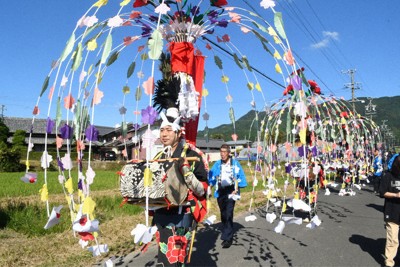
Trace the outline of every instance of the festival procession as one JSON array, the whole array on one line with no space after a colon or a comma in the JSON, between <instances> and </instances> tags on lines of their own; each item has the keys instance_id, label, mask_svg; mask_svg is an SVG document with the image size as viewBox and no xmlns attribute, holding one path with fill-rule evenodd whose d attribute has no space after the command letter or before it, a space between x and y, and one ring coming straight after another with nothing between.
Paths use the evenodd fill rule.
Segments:
<instances>
[{"instance_id":1,"label":"festival procession","mask_svg":"<svg viewBox=\"0 0 400 267\"><path fill-rule=\"evenodd\" d=\"M238 266L244 264L252 266L400 266L397 256L400 219L400 163L395 144L388 142L387 133L375 118L356 111L354 97L350 100L335 94L301 58L301 51L291 37L292 29L285 27L286 10L279 0L254 0L244 1L222 0L97 0L77 19L64 43L59 46L60 55L48 69L42 71L44 79L30 113L23 174L17 177L22 186L36 186L35 199L39 199L43 225L38 225L50 244L57 239L57 250L70 255L62 260L33 261L8 257L21 266ZM356 229L362 222L377 221L380 244L371 254L371 262L363 262L362 255L348 255L352 262L274 261L272 254L266 253L255 261L255 257L237 259L237 248L251 245L252 229L265 229L260 236L269 241L292 237L304 251L302 257L319 257L317 249L307 249L296 233L302 233L315 241L332 227L327 221L338 220L334 211L341 204L349 215L352 204L362 202L367 198L375 202L374 220L363 214L361 222L339 221ZM108 97L119 97L117 137L106 141L100 128L108 114L101 109ZM239 98L247 99L250 128L244 129L236 112ZM118 145L114 170L99 149L108 141ZM214 119L223 116L231 122L223 126L229 134L220 139L210 125ZM113 181L113 189L104 187L101 172L109 170L106 178ZM283 242L276 241L275 248L282 244L280 257L286 258L296 251L285 251ZM113 200L108 209L117 211L111 215L101 208L108 198ZM129 212L118 224L109 222L121 212ZM330 251L339 258L347 252L331 247ZM36 142L39 131L45 132L43 145ZM349 238L336 246L346 248L354 239ZM13 266L4 253L1 266ZM219 111L212 111L209 106L218 101ZM50 257L53 252L47 249L46 256L39 253L35 257ZM35 167L35 153L40 153L39 166ZM273 101L270 97L272 91L280 96Z\"/></svg>"}]
</instances>

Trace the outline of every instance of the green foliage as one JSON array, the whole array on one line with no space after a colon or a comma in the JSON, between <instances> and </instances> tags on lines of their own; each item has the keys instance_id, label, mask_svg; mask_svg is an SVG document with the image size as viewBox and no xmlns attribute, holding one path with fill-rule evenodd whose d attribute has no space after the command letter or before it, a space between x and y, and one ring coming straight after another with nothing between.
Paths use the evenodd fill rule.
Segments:
<instances>
[{"instance_id":1,"label":"green foliage","mask_svg":"<svg viewBox=\"0 0 400 267\"><path fill-rule=\"evenodd\" d=\"M8 127L4 124L4 123L0 118L0 143L7 143L7 140L10 135L10 131Z\"/></svg>"},{"instance_id":2,"label":"green foliage","mask_svg":"<svg viewBox=\"0 0 400 267\"><path fill-rule=\"evenodd\" d=\"M377 112L372 118L377 125L381 125L383 120L387 120L386 124L392 131L397 141L400 137L400 120L397 118L400 111L400 107L398 104L400 101L400 96L396 96L392 97L386 97L374 98L372 102L376 107ZM236 133L240 139L246 139L252 141L256 141L258 126L265 117L265 112L259 112L257 117L259 118L258 122L255 120L256 116L253 109L235 121ZM226 141L231 141L230 137L233 133L233 128L232 124L223 124L214 128L209 128L208 133L210 137L216 134L220 134L224 136ZM365 103L357 102L355 104L356 111L363 117L365 114L365 107L370 101L366 98L361 97L357 99L365 100ZM278 138L278 143L284 142L286 138L285 134L286 130L286 123L282 123L284 124L280 131ZM229 109L227 106L226 113L226 122L229 118ZM199 131L197 136L204 136L204 131ZM287 114L286 111L282 116L282 118L286 118Z\"/></svg>"},{"instance_id":3,"label":"green foliage","mask_svg":"<svg viewBox=\"0 0 400 267\"><path fill-rule=\"evenodd\" d=\"M13 136L12 143L13 147L17 147L22 148L26 146L25 139L26 131L22 130L16 130Z\"/></svg>"},{"instance_id":4,"label":"green foliage","mask_svg":"<svg viewBox=\"0 0 400 267\"><path fill-rule=\"evenodd\" d=\"M3 204L0 213L0 229L9 228L29 236L39 236L54 233L61 233L71 228L70 215L66 203L50 203L51 207L62 205L64 206L61 212L60 223L53 227L47 230L43 228L48 219L45 203L39 201L28 204L22 201L20 197L36 196L39 200L39 190L42 186L44 182L43 176L39 174L37 183L33 184L23 183L20 179L25 173L1 173L0 178L0 182L3 186L0 189L0 199ZM143 208L136 206L127 204L121 207L120 204L123 199L117 190L119 188L118 177L113 171L97 171L94 184L90 187L92 191L115 191L116 195L105 195L97 194L94 198L96 204L95 217L104 222L120 216L133 215L143 212ZM53 194L63 194L62 187L57 180L58 172L48 172L48 180L49 199L51 202Z\"/></svg>"},{"instance_id":5,"label":"green foliage","mask_svg":"<svg viewBox=\"0 0 400 267\"><path fill-rule=\"evenodd\" d=\"M20 149L16 148L10 148L6 147L0 150L0 172L15 172L23 170L23 166L20 164L21 154L21 153Z\"/></svg>"}]
</instances>

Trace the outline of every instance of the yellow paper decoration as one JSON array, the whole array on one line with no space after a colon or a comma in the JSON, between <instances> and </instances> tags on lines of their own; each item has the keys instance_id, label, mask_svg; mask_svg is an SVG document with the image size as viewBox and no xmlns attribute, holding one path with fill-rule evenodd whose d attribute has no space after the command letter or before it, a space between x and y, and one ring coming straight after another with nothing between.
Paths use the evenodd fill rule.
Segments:
<instances>
[{"instance_id":1,"label":"yellow paper decoration","mask_svg":"<svg viewBox=\"0 0 400 267\"><path fill-rule=\"evenodd\" d=\"M123 0L120 4L120 6L127 6L125 5L129 4L130 0Z\"/></svg>"},{"instance_id":2,"label":"yellow paper decoration","mask_svg":"<svg viewBox=\"0 0 400 267\"><path fill-rule=\"evenodd\" d=\"M315 195L311 194L309 196L309 202L312 203L314 202L314 196Z\"/></svg>"},{"instance_id":3,"label":"yellow paper decoration","mask_svg":"<svg viewBox=\"0 0 400 267\"><path fill-rule=\"evenodd\" d=\"M149 167L147 167L144 172L144 186L147 187L152 186L152 173Z\"/></svg>"},{"instance_id":4,"label":"yellow paper decoration","mask_svg":"<svg viewBox=\"0 0 400 267\"><path fill-rule=\"evenodd\" d=\"M275 71L280 74L282 74L282 71L280 66L277 62L275 66Z\"/></svg>"},{"instance_id":5,"label":"yellow paper decoration","mask_svg":"<svg viewBox=\"0 0 400 267\"><path fill-rule=\"evenodd\" d=\"M341 122L342 124L346 124L346 119L342 117L341 120Z\"/></svg>"},{"instance_id":6,"label":"yellow paper decoration","mask_svg":"<svg viewBox=\"0 0 400 267\"><path fill-rule=\"evenodd\" d=\"M342 184L341 188L344 189L346 185L344 184L346 183L342 183Z\"/></svg>"},{"instance_id":7,"label":"yellow paper decoration","mask_svg":"<svg viewBox=\"0 0 400 267\"><path fill-rule=\"evenodd\" d=\"M279 37L277 36L273 36L273 37L275 44L281 44L282 43Z\"/></svg>"},{"instance_id":8,"label":"yellow paper decoration","mask_svg":"<svg viewBox=\"0 0 400 267\"><path fill-rule=\"evenodd\" d=\"M225 75L224 74L221 78L221 81L224 83L228 83L229 81L229 77Z\"/></svg>"},{"instance_id":9,"label":"yellow paper decoration","mask_svg":"<svg viewBox=\"0 0 400 267\"><path fill-rule=\"evenodd\" d=\"M71 201L72 201L70 196L68 195L65 196L67 202L69 206L71 205Z\"/></svg>"},{"instance_id":10,"label":"yellow paper decoration","mask_svg":"<svg viewBox=\"0 0 400 267\"><path fill-rule=\"evenodd\" d=\"M300 140L303 145L307 144L306 143L306 129L301 129L299 132Z\"/></svg>"},{"instance_id":11,"label":"yellow paper decoration","mask_svg":"<svg viewBox=\"0 0 400 267\"><path fill-rule=\"evenodd\" d=\"M82 199L84 198L83 191L79 189L78 190L78 196L81 200Z\"/></svg>"},{"instance_id":12,"label":"yellow paper decoration","mask_svg":"<svg viewBox=\"0 0 400 267\"><path fill-rule=\"evenodd\" d=\"M280 60L282 59L281 56L277 50L276 49L273 55L275 59Z\"/></svg>"},{"instance_id":13,"label":"yellow paper decoration","mask_svg":"<svg viewBox=\"0 0 400 267\"><path fill-rule=\"evenodd\" d=\"M204 88L202 91L202 96L205 97L209 95L209 94L208 90Z\"/></svg>"},{"instance_id":14,"label":"yellow paper decoration","mask_svg":"<svg viewBox=\"0 0 400 267\"><path fill-rule=\"evenodd\" d=\"M97 1L94 5L93 3L93 6L100 7L106 5L108 2L108 0L101 0Z\"/></svg>"},{"instance_id":15,"label":"yellow paper decoration","mask_svg":"<svg viewBox=\"0 0 400 267\"><path fill-rule=\"evenodd\" d=\"M285 201L282 206L282 213L284 213L286 211L287 207L287 205Z\"/></svg>"},{"instance_id":16,"label":"yellow paper decoration","mask_svg":"<svg viewBox=\"0 0 400 267\"><path fill-rule=\"evenodd\" d=\"M298 200L299 198L299 194L300 193L296 192L294 194L294 199Z\"/></svg>"},{"instance_id":17,"label":"yellow paper decoration","mask_svg":"<svg viewBox=\"0 0 400 267\"><path fill-rule=\"evenodd\" d=\"M73 187L73 183L72 178L70 178L64 183L65 187L66 188L68 193L71 194L74 192Z\"/></svg>"},{"instance_id":18,"label":"yellow paper decoration","mask_svg":"<svg viewBox=\"0 0 400 267\"><path fill-rule=\"evenodd\" d=\"M261 92L262 91L261 86L259 83L256 83L255 87L256 89L257 90Z\"/></svg>"},{"instance_id":19,"label":"yellow paper decoration","mask_svg":"<svg viewBox=\"0 0 400 267\"><path fill-rule=\"evenodd\" d=\"M27 172L28 171L30 167L30 163L28 159L25 164L26 168Z\"/></svg>"},{"instance_id":20,"label":"yellow paper decoration","mask_svg":"<svg viewBox=\"0 0 400 267\"><path fill-rule=\"evenodd\" d=\"M40 196L41 197L41 201L45 202L46 201L48 200L48 192L47 185L45 184L43 184L42 189L39 190Z\"/></svg>"},{"instance_id":21,"label":"yellow paper decoration","mask_svg":"<svg viewBox=\"0 0 400 267\"><path fill-rule=\"evenodd\" d=\"M97 43L96 39L94 39L90 40L87 44L87 50L90 51L94 51L97 47Z\"/></svg>"},{"instance_id":22,"label":"yellow paper decoration","mask_svg":"<svg viewBox=\"0 0 400 267\"><path fill-rule=\"evenodd\" d=\"M96 206L96 204L91 197L86 197L84 200L82 208L82 213L85 214L89 214L91 220L92 219L94 218L93 213Z\"/></svg>"}]
</instances>

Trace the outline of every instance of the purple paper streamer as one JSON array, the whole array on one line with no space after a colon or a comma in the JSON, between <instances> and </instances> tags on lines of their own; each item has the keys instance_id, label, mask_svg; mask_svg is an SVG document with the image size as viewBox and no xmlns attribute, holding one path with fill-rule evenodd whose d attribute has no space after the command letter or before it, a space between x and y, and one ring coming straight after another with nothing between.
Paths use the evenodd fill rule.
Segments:
<instances>
[{"instance_id":1,"label":"purple paper streamer","mask_svg":"<svg viewBox=\"0 0 400 267\"><path fill-rule=\"evenodd\" d=\"M95 126L91 125L89 125L85 131L86 140L90 142L93 141L98 141L98 136L99 132L96 128Z\"/></svg>"},{"instance_id":2,"label":"purple paper streamer","mask_svg":"<svg viewBox=\"0 0 400 267\"><path fill-rule=\"evenodd\" d=\"M66 139L71 139L73 135L73 128L66 124L64 126L60 128L60 134L61 138Z\"/></svg>"}]
</instances>

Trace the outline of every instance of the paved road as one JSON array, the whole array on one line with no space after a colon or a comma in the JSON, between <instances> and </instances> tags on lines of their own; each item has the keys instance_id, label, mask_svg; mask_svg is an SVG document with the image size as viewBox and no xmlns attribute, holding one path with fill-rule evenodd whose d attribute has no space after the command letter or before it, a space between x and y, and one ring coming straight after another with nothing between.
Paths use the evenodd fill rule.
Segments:
<instances>
[{"instance_id":1,"label":"paved road","mask_svg":"<svg viewBox=\"0 0 400 267\"><path fill-rule=\"evenodd\" d=\"M258 220L246 223L245 218L249 213L242 214L235 219L236 232L233 245L228 249L222 249L219 237L219 223L202 229L196 234L195 249L192 255L192 261L188 266L314 266L383 266L383 254L385 242L385 232L382 212L384 200L374 195L370 188L365 187L360 191L356 190L357 194L353 196L340 196L331 189L332 195L325 196L323 191L320 191L318 205L318 215L322 222L320 226L314 229L307 228L305 222L301 225L287 224L282 234L275 233L274 228L278 222L268 223L265 218L265 209L260 209L255 212ZM156 246L151 246L147 252L143 254L136 252L114 259L115 266L156 266Z\"/></svg>"}]
</instances>

